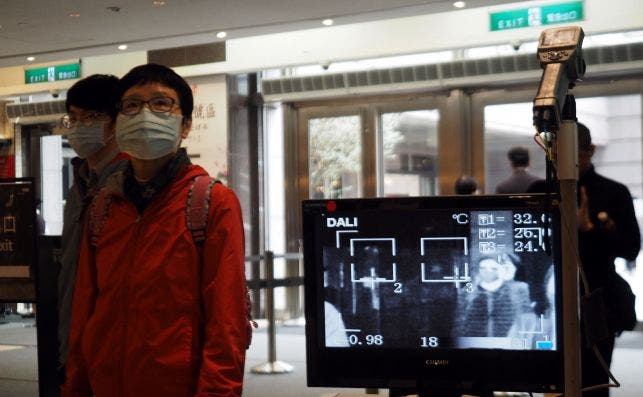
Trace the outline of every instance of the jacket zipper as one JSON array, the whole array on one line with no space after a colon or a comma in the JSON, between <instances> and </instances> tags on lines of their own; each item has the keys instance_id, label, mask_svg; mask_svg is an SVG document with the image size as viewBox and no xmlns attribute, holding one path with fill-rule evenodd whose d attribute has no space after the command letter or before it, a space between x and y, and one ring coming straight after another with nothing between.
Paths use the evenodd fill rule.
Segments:
<instances>
[{"instance_id":1,"label":"jacket zipper","mask_svg":"<svg viewBox=\"0 0 643 397\"><path fill-rule=\"evenodd\" d=\"M135 228L133 241L130 241L128 245L129 252L135 253L139 252L138 247L138 242L142 228L142 224L141 222L143 214L139 213L135 206L131 203L127 201L127 205L137 213L133 226ZM129 340L128 329L129 318L130 314L128 309L125 313L124 334L124 339L121 362L126 364L127 349ZM127 376L126 365L122 365L122 372L120 396L126 397L126 386L127 382L126 377ZM130 302L130 290L131 286L130 283L131 277L125 277L125 290L124 294L125 302ZM132 254L128 266L129 269L133 269L134 265L137 261L135 257Z\"/></svg>"}]
</instances>

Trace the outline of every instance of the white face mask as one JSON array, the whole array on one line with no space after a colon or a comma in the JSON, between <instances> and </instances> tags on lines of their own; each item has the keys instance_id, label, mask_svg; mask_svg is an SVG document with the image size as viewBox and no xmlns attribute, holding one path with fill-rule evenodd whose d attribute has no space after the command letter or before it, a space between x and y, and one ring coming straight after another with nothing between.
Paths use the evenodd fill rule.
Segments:
<instances>
[{"instance_id":1,"label":"white face mask","mask_svg":"<svg viewBox=\"0 0 643 397\"><path fill-rule=\"evenodd\" d=\"M138 115L130 116L119 114L116 123L116 139L120 150L137 159L150 160L157 159L169 154L176 152L180 141L179 139L182 119L181 115L170 113L155 113L144 107Z\"/></svg>"},{"instance_id":2,"label":"white face mask","mask_svg":"<svg viewBox=\"0 0 643 397\"><path fill-rule=\"evenodd\" d=\"M96 153L106 145L103 139L104 122L95 121L90 125L77 125L70 129L67 134L67 138L71 147L76 153L78 157L84 159Z\"/></svg>"}]
</instances>

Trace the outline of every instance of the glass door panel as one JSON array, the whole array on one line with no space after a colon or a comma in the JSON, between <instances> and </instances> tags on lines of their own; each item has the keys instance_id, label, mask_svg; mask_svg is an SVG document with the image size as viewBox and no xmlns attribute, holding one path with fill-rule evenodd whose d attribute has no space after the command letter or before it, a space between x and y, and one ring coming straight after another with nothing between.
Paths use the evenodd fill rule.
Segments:
<instances>
[{"instance_id":1,"label":"glass door panel","mask_svg":"<svg viewBox=\"0 0 643 397\"><path fill-rule=\"evenodd\" d=\"M528 150L530 157L530 165L526 168L528 172L540 178L545 178L545 157L543 152L533 139L535 132L532 122L532 102L492 105L484 107L485 176L485 194L494 194L499 183L510 176L512 171L507 155L508 151L514 147L520 146Z\"/></svg>"},{"instance_id":2,"label":"glass door panel","mask_svg":"<svg viewBox=\"0 0 643 397\"><path fill-rule=\"evenodd\" d=\"M640 230L643 226L643 188L642 181L643 169L642 96L638 94L576 98L577 118L590 129L593 143L596 147L592 161L598 173L626 185L633 198L633 202ZM544 179L544 153L532 139L535 131L532 125L532 102L490 105L484 107L484 140L485 192L493 195L497 183L511 175L511 169L506 152L512 147L518 145L528 147L531 157L531 165L528 171ZM643 296L643 275L641 271L643 264L643 255L640 253L637 259L639 266L634 263L626 263L621 257L616 260L616 270L629 282L636 296ZM637 315L639 321L643 320L643 302L637 301Z\"/></svg>"},{"instance_id":3,"label":"glass door panel","mask_svg":"<svg viewBox=\"0 0 643 397\"><path fill-rule=\"evenodd\" d=\"M388 197L436 195L437 189L438 167L438 132L439 110L411 110L398 112L384 113L380 114L380 123L382 135L382 142L380 146L382 162L382 177L380 185L381 195Z\"/></svg>"},{"instance_id":4,"label":"glass door panel","mask_svg":"<svg viewBox=\"0 0 643 397\"><path fill-rule=\"evenodd\" d=\"M312 118L308 121L308 158L309 180L309 197L316 199L358 198L362 196L362 128L360 115L350 115L348 116Z\"/></svg>"}]
</instances>

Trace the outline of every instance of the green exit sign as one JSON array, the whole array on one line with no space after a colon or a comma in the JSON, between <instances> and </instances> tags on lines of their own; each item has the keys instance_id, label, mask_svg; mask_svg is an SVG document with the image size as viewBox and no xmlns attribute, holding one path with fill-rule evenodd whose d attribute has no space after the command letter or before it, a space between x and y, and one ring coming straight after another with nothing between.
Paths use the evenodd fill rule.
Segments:
<instances>
[{"instance_id":1,"label":"green exit sign","mask_svg":"<svg viewBox=\"0 0 643 397\"><path fill-rule=\"evenodd\" d=\"M496 31L505 30L562 23L568 23L583 20L583 1L572 2L533 7L493 13L490 13L490 31Z\"/></svg>"},{"instance_id":2,"label":"green exit sign","mask_svg":"<svg viewBox=\"0 0 643 397\"><path fill-rule=\"evenodd\" d=\"M75 63L73 64L59 65L25 70L25 84L48 82L63 80L77 79L80 78L80 63Z\"/></svg>"}]
</instances>

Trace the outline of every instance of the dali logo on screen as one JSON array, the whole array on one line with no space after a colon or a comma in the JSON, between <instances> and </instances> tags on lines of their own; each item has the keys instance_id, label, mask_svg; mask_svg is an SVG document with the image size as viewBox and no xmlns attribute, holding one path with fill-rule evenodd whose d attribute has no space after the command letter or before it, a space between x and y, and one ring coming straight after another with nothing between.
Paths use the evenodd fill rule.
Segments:
<instances>
[{"instance_id":1,"label":"dali logo on screen","mask_svg":"<svg viewBox=\"0 0 643 397\"><path fill-rule=\"evenodd\" d=\"M327 227L329 228L352 227L358 227L358 217L342 217L336 218L330 217L326 219Z\"/></svg>"}]
</instances>

